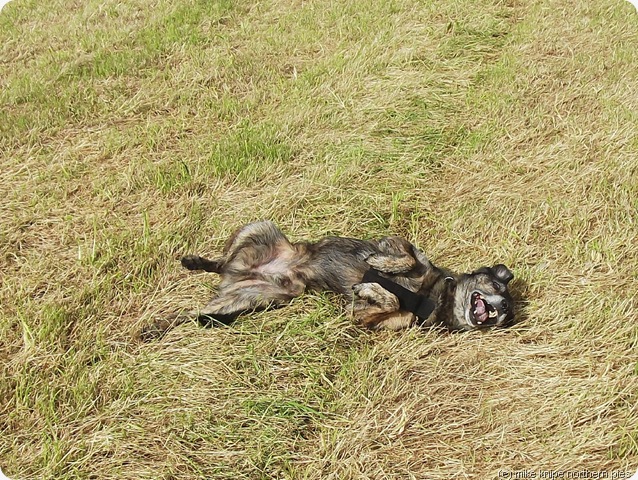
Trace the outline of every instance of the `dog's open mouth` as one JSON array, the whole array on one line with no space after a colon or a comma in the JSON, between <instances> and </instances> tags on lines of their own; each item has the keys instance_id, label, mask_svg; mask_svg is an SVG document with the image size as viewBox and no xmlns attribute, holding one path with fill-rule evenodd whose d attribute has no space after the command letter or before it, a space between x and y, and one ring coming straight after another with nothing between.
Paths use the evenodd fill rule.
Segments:
<instances>
[{"instance_id":1,"label":"dog's open mouth","mask_svg":"<svg viewBox=\"0 0 638 480\"><path fill-rule=\"evenodd\" d=\"M495 307L488 303L484 297L478 292L473 292L471 299L471 314L474 321L477 325L489 326L496 323L498 318L498 313Z\"/></svg>"}]
</instances>

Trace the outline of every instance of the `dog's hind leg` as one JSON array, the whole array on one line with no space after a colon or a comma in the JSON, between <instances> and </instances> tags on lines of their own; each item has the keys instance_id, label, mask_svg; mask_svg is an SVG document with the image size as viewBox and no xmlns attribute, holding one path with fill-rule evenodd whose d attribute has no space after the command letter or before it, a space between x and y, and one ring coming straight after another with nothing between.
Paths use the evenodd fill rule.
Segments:
<instances>
[{"instance_id":1,"label":"dog's hind leg","mask_svg":"<svg viewBox=\"0 0 638 480\"><path fill-rule=\"evenodd\" d=\"M143 341L147 341L162 337L170 330L181 324L191 321L195 321L204 326L212 326L216 324L229 325L241 314L245 313L283 305L302 293L303 289L302 285L295 285L295 288L283 288L264 280L248 279L225 286L204 308L196 310L182 312L159 320L147 327L141 332L140 337Z\"/></svg>"},{"instance_id":2,"label":"dog's hind leg","mask_svg":"<svg viewBox=\"0 0 638 480\"><path fill-rule=\"evenodd\" d=\"M281 288L267 281L252 279L248 279L231 284L226 287L203 308L195 312L200 323L209 324L215 321L225 324L232 322L236 317L244 313L282 305L288 302L302 292L294 292L289 289Z\"/></svg>"},{"instance_id":3,"label":"dog's hind leg","mask_svg":"<svg viewBox=\"0 0 638 480\"><path fill-rule=\"evenodd\" d=\"M226 242L223 251L223 253L229 262L233 260L236 255L243 250L250 249L260 252L280 245L290 246L290 242L277 226L272 221L258 221L246 225L234 232Z\"/></svg>"}]
</instances>

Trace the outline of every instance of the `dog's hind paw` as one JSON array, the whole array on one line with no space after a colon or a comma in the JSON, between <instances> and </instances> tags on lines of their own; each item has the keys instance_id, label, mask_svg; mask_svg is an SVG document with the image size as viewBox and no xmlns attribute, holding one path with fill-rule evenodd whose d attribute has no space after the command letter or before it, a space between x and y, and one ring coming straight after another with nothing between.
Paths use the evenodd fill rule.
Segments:
<instances>
[{"instance_id":1,"label":"dog's hind paw","mask_svg":"<svg viewBox=\"0 0 638 480\"><path fill-rule=\"evenodd\" d=\"M142 329L139 334L139 339L143 342L148 342L161 339L168 331L187 320L188 317L178 313L157 320L143 328Z\"/></svg>"},{"instance_id":2,"label":"dog's hind paw","mask_svg":"<svg viewBox=\"0 0 638 480\"><path fill-rule=\"evenodd\" d=\"M166 320L160 320L144 327L140 332L138 336L139 340L146 343L151 341L158 340L163 337L170 328L170 323Z\"/></svg>"}]
</instances>

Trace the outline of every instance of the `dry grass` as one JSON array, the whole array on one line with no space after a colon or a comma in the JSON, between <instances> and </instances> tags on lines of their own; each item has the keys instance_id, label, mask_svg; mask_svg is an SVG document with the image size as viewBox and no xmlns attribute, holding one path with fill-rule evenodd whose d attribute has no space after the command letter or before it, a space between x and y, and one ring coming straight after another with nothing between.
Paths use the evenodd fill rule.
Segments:
<instances>
[{"instance_id":1,"label":"dry grass","mask_svg":"<svg viewBox=\"0 0 638 480\"><path fill-rule=\"evenodd\" d=\"M370 0L355 2L140 0L133 2L13 0L0 13L0 288L0 467L15 479L204 479L497 478L499 470L634 471L638 464L638 373L636 311L638 220L638 70L638 16L628 2L571 0L489 1L450 0L433 2ZM515 270L521 322L511 331L450 335L438 331L369 334L353 326L335 297L307 295L288 308L241 319L232 328L204 330L186 324L155 344L137 344L134 334L157 315L206 302L217 280L180 271L175 258L186 252L214 253L234 228L255 218L273 218L294 239L334 234L365 237L400 234L422 246L436 262L460 270L502 260Z\"/></svg>"}]
</instances>

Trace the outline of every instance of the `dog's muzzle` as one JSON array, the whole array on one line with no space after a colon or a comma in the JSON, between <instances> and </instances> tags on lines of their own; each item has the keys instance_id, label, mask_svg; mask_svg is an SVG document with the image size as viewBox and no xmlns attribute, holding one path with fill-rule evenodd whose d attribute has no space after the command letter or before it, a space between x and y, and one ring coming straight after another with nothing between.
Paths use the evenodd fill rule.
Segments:
<instances>
[{"instance_id":1,"label":"dog's muzzle","mask_svg":"<svg viewBox=\"0 0 638 480\"><path fill-rule=\"evenodd\" d=\"M471 305L470 316L474 324L478 326L492 326L498 324L499 314L498 308L493 305L479 292L474 292L471 296Z\"/></svg>"}]
</instances>

